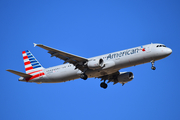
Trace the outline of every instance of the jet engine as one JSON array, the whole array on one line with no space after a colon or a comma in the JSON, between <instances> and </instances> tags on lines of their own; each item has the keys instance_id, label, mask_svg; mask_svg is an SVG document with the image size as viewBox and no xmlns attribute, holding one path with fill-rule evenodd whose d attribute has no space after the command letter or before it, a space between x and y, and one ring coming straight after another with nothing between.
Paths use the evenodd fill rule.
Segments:
<instances>
[{"instance_id":1,"label":"jet engine","mask_svg":"<svg viewBox=\"0 0 180 120\"><path fill-rule=\"evenodd\" d=\"M134 78L134 76L132 72L120 72L120 75L118 75L117 79L119 83L123 83L122 84L126 83L130 81Z\"/></svg>"},{"instance_id":2,"label":"jet engine","mask_svg":"<svg viewBox=\"0 0 180 120\"><path fill-rule=\"evenodd\" d=\"M94 70L97 69L104 67L105 64L104 63L103 59L99 58L101 59L94 59L87 62L88 69L89 68Z\"/></svg>"}]
</instances>

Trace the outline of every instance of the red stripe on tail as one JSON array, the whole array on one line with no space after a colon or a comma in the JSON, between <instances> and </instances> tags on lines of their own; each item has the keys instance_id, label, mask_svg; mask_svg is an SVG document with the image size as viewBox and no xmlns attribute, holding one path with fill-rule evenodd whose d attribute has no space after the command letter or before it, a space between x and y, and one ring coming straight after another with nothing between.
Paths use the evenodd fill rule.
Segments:
<instances>
[{"instance_id":1,"label":"red stripe on tail","mask_svg":"<svg viewBox=\"0 0 180 120\"><path fill-rule=\"evenodd\" d=\"M46 75L44 73L40 73L40 74L35 75L29 78L26 78L26 81L28 81L36 78L41 76Z\"/></svg>"},{"instance_id":2,"label":"red stripe on tail","mask_svg":"<svg viewBox=\"0 0 180 120\"><path fill-rule=\"evenodd\" d=\"M31 67L25 68L26 71L31 70L33 69L32 65Z\"/></svg>"},{"instance_id":3,"label":"red stripe on tail","mask_svg":"<svg viewBox=\"0 0 180 120\"><path fill-rule=\"evenodd\" d=\"M26 61L28 62L24 62L24 65L28 65L31 64L30 61Z\"/></svg>"},{"instance_id":4,"label":"red stripe on tail","mask_svg":"<svg viewBox=\"0 0 180 120\"><path fill-rule=\"evenodd\" d=\"M34 71L30 73L27 74L31 74L42 71L43 70L37 70L39 71Z\"/></svg>"},{"instance_id":5,"label":"red stripe on tail","mask_svg":"<svg viewBox=\"0 0 180 120\"><path fill-rule=\"evenodd\" d=\"M27 57L29 56L24 56L23 58L24 60L29 58Z\"/></svg>"}]
</instances>

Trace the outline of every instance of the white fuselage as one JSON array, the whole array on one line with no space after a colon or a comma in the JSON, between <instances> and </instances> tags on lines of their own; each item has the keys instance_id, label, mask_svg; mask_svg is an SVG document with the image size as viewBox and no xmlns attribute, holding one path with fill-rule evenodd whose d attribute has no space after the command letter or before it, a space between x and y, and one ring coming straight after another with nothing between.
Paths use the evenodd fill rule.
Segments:
<instances>
[{"instance_id":1,"label":"white fuselage","mask_svg":"<svg viewBox=\"0 0 180 120\"><path fill-rule=\"evenodd\" d=\"M90 58L87 60L103 59L105 65L103 68L92 70L94 69L88 69L86 72L86 73L89 78L94 77L98 77L106 75L111 74L123 68L134 66L141 64L147 63L152 61L152 60L156 61L166 57L171 54L172 50L170 48L166 47L161 44L150 44L142 46L116 52L103 55L91 58ZM80 78L80 76L82 73L83 72L78 69L75 69L75 66L72 64L65 64L61 65L45 69L42 71L46 74L45 75L35 79L33 79L27 82L46 83L51 83L64 82Z\"/></svg>"}]
</instances>

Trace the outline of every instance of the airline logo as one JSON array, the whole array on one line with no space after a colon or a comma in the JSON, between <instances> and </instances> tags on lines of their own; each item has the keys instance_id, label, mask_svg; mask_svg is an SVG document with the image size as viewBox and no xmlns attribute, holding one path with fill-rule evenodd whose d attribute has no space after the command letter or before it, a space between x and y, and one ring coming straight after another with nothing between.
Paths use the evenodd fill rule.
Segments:
<instances>
[{"instance_id":1,"label":"airline logo","mask_svg":"<svg viewBox=\"0 0 180 120\"><path fill-rule=\"evenodd\" d=\"M145 49L142 45L141 47L142 51L145 51Z\"/></svg>"},{"instance_id":2,"label":"airline logo","mask_svg":"<svg viewBox=\"0 0 180 120\"><path fill-rule=\"evenodd\" d=\"M143 52L146 51L144 47L142 46L138 48L129 49L129 50L122 51L118 53L114 53L110 54L107 56L107 60L110 59L117 58L129 55L138 53L138 52L142 50Z\"/></svg>"},{"instance_id":3,"label":"airline logo","mask_svg":"<svg viewBox=\"0 0 180 120\"><path fill-rule=\"evenodd\" d=\"M22 52L23 56L24 63L25 67L25 70L27 74L34 75L30 78L25 79L28 81L41 76L45 75L43 71L43 67L41 65L31 53L29 50L24 51Z\"/></svg>"},{"instance_id":4,"label":"airline logo","mask_svg":"<svg viewBox=\"0 0 180 120\"><path fill-rule=\"evenodd\" d=\"M114 53L110 54L107 56L107 60L110 59L117 58L129 55L138 53L140 49L138 48L135 48L131 49L119 52L120 53Z\"/></svg>"}]
</instances>

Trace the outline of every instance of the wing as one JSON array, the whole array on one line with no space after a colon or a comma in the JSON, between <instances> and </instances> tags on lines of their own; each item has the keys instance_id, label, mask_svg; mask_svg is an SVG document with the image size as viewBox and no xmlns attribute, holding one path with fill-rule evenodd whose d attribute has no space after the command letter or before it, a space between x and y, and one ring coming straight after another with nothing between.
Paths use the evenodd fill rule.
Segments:
<instances>
[{"instance_id":1,"label":"wing","mask_svg":"<svg viewBox=\"0 0 180 120\"><path fill-rule=\"evenodd\" d=\"M113 82L113 85L118 83L117 76L120 75L119 71L116 72L108 75L107 75L99 77L97 78L101 78L101 81L105 80L104 81L108 80L108 82L106 83Z\"/></svg>"},{"instance_id":2,"label":"wing","mask_svg":"<svg viewBox=\"0 0 180 120\"><path fill-rule=\"evenodd\" d=\"M42 48L49 51L47 52L51 54L51 57L56 56L57 58L61 58L59 59L66 61L63 63L67 63L67 62L72 64L76 66L76 68L77 68L83 71L84 69L83 65L85 64L82 64L88 61L88 59L75 55L62 51L49 47L41 44L35 44L34 42L34 46L37 46Z\"/></svg>"}]
</instances>

